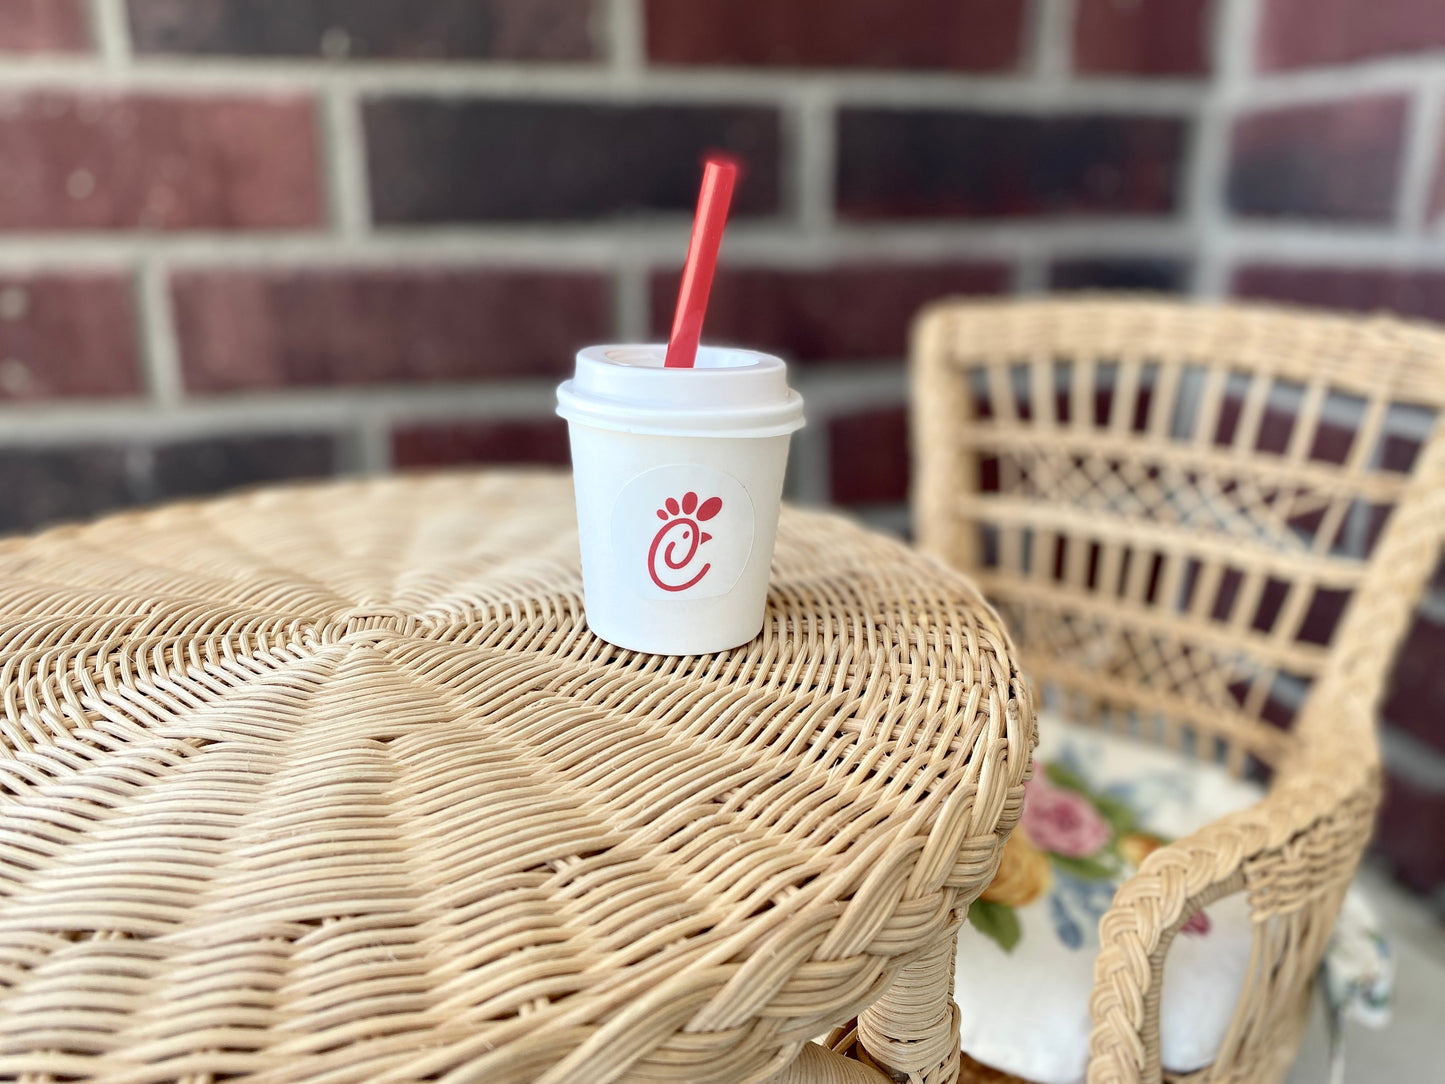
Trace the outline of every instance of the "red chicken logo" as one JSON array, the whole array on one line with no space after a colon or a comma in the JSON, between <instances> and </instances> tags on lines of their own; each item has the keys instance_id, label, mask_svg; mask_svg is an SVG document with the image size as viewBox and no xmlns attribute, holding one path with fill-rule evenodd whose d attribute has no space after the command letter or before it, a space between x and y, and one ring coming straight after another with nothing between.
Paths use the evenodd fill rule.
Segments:
<instances>
[{"instance_id":1,"label":"red chicken logo","mask_svg":"<svg viewBox=\"0 0 1445 1084\"><path fill-rule=\"evenodd\" d=\"M682 592L698 584L713 566L706 562L684 582L677 582L681 576L686 578L701 545L711 540L712 536L702 531L700 524L715 517L723 507L721 498L714 496L700 502L696 492L686 492L680 502L671 496L666 499L664 508L658 509L656 515L665 522L655 535L648 552L648 571L653 583L658 587L669 592Z\"/></svg>"}]
</instances>

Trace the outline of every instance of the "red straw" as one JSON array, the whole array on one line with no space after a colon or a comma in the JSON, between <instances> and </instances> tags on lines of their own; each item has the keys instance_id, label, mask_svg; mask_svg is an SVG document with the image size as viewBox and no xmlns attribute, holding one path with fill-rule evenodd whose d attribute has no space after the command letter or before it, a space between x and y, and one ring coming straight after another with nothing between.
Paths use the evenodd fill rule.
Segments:
<instances>
[{"instance_id":1,"label":"red straw","mask_svg":"<svg viewBox=\"0 0 1445 1084\"><path fill-rule=\"evenodd\" d=\"M673 324L665 357L665 367L690 367L694 365L719 249L737 173L737 164L726 159L709 158L706 163Z\"/></svg>"}]
</instances>

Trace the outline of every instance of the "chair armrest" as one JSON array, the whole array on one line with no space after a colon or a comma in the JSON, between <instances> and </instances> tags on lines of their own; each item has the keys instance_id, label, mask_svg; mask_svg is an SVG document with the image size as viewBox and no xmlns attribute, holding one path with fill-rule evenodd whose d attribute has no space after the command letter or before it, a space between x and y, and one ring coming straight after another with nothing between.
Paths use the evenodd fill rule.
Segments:
<instances>
[{"instance_id":1,"label":"chair armrest","mask_svg":"<svg viewBox=\"0 0 1445 1084\"><path fill-rule=\"evenodd\" d=\"M876 1069L832 1051L816 1043L806 1043L792 1063L780 1073L768 1079L767 1084L893 1084L891 1078Z\"/></svg>"},{"instance_id":2,"label":"chair armrest","mask_svg":"<svg viewBox=\"0 0 1445 1084\"><path fill-rule=\"evenodd\" d=\"M1307 772L1280 782L1256 805L1215 822L1193 835L1155 851L1120 889L1100 925L1101 948L1095 962L1088 1084L1128 1084L1160 1080L1159 1003L1166 952L1179 928L1210 902L1244 889L1247 893L1255 932L1249 976L1220 1056L1236 1068L1278 1054L1284 1028L1294 1028L1302 999L1306 997L1344 894L1368 839L1379 798L1378 771L1357 772L1348 793L1341 794L1339 776L1327 783Z\"/></svg>"}]
</instances>

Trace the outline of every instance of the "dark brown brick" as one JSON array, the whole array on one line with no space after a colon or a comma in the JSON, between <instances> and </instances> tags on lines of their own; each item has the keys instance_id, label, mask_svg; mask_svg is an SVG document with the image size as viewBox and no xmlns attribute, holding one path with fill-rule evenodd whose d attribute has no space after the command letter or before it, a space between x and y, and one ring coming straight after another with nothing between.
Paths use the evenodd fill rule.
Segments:
<instances>
[{"instance_id":1,"label":"dark brown brick","mask_svg":"<svg viewBox=\"0 0 1445 1084\"><path fill-rule=\"evenodd\" d=\"M138 394L143 390L136 351L137 334L131 282L124 274L98 273L0 275L0 401L79 397L106 397Z\"/></svg>"},{"instance_id":2,"label":"dark brown brick","mask_svg":"<svg viewBox=\"0 0 1445 1084\"><path fill-rule=\"evenodd\" d=\"M1056 290L1115 290L1178 293L1185 289L1188 279L1188 267L1183 260L1164 258L1131 258L1102 258L1068 259L1055 261L1049 269L1049 286Z\"/></svg>"},{"instance_id":3,"label":"dark brown brick","mask_svg":"<svg viewBox=\"0 0 1445 1084\"><path fill-rule=\"evenodd\" d=\"M1393 218L1404 140L1405 98L1397 96L1379 96L1343 102L1288 107L1246 116L1235 122L1228 186L1228 203L1235 214L1274 218L1310 218L1386 222Z\"/></svg>"},{"instance_id":4,"label":"dark brown brick","mask_svg":"<svg viewBox=\"0 0 1445 1084\"><path fill-rule=\"evenodd\" d=\"M842 265L813 270L729 269L718 271L709 302L705 339L779 353L790 361L901 359L905 352L908 325L922 305L949 294L994 294L1008 289L1009 269L1002 264L948 263L932 265L888 264ZM681 270L654 273L651 283L652 329L657 338L666 339L671 327Z\"/></svg>"},{"instance_id":5,"label":"dark brown brick","mask_svg":"<svg viewBox=\"0 0 1445 1084\"><path fill-rule=\"evenodd\" d=\"M0 229L86 229L291 228L315 226L320 218L316 136L311 101L289 94L237 97L40 93L0 98Z\"/></svg>"},{"instance_id":6,"label":"dark brown brick","mask_svg":"<svg viewBox=\"0 0 1445 1084\"><path fill-rule=\"evenodd\" d=\"M134 479L127 470L126 448L112 445L90 446L74 448L13 449L0 447L0 532L11 533L59 522L87 518L108 509L137 503L144 498L136 494Z\"/></svg>"},{"instance_id":7,"label":"dark brown brick","mask_svg":"<svg viewBox=\"0 0 1445 1084\"><path fill-rule=\"evenodd\" d=\"M90 444L50 449L0 449L0 532L31 529L57 522L87 518L112 509L177 497L196 496L241 486L293 478L332 474L334 467L333 438L321 434L222 436L185 441Z\"/></svg>"},{"instance_id":8,"label":"dark brown brick","mask_svg":"<svg viewBox=\"0 0 1445 1084\"><path fill-rule=\"evenodd\" d=\"M1234 275L1232 291L1235 296L1311 306L1362 312L1385 310L1408 316L1445 321L1445 271L1399 270L1380 268L1307 268L1260 264L1241 267Z\"/></svg>"},{"instance_id":9,"label":"dark brown brick","mask_svg":"<svg viewBox=\"0 0 1445 1084\"><path fill-rule=\"evenodd\" d=\"M1206 74L1209 69L1208 47L1214 0L1170 0L1166 3L1149 3L1138 0L1077 0L1073 33L1073 66L1078 73L1160 76L1186 76Z\"/></svg>"},{"instance_id":10,"label":"dark brown brick","mask_svg":"<svg viewBox=\"0 0 1445 1084\"><path fill-rule=\"evenodd\" d=\"M1314 590L1296 638L1302 642L1324 645L1331 643L1346 609L1352 597L1351 591L1319 587Z\"/></svg>"},{"instance_id":11,"label":"dark brown brick","mask_svg":"<svg viewBox=\"0 0 1445 1084\"><path fill-rule=\"evenodd\" d=\"M412 0L406 4L390 0L129 0L129 21L135 50L140 53L276 56L324 55L332 58L487 59L562 61L591 58L597 53L589 30L594 0Z\"/></svg>"},{"instance_id":12,"label":"dark brown brick","mask_svg":"<svg viewBox=\"0 0 1445 1084\"><path fill-rule=\"evenodd\" d=\"M514 463L566 464L570 461L567 426L559 417L449 423L425 423L396 429L392 438L393 462L400 468L432 467L468 464Z\"/></svg>"},{"instance_id":13,"label":"dark brown brick","mask_svg":"<svg viewBox=\"0 0 1445 1084\"><path fill-rule=\"evenodd\" d=\"M1391 772L1386 779L1385 795L1376 830L1374 848L1389 860L1397 877L1407 886L1419 892L1431 892L1445 882L1445 791L1427 790Z\"/></svg>"},{"instance_id":14,"label":"dark brown brick","mask_svg":"<svg viewBox=\"0 0 1445 1084\"><path fill-rule=\"evenodd\" d=\"M88 50L90 39L83 0L0 0L0 52L81 52Z\"/></svg>"},{"instance_id":15,"label":"dark brown brick","mask_svg":"<svg viewBox=\"0 0 1445 1084\"><path fill-rule=\"evenodd\" d=\"M1380 56L1415 52L1445 47L1445 8L1434 0L1264 0L1258 33L1257 60L1261 69L1272 70L1339 64Z\"/></svg>"},{"instance_id":16,"label":"dark brown brick","mask_svg":"<svg viewBox=\"0 0 1445 1084\"><path fill-rule=\"evenodd\" d=\"M905 502L908 497L910 470L907 411L900 405L831 418L827 429L830 452L830 498L835 503L848 506Z\"/></svg>"},{"instance_id":17,"label":"dark brown brick","mask_svg":"<svg viewBox=\"0 0 1445 1084\"><path fill-rule=\"evenodd\" d=\"M611 338L610 284L600 273L501 269L314 269L302 271L195 271L175 276L173 290L185 383L192 391L213 392L290 387L418 382L458 382L522 376L557 376L570 372L577 347Z\"/></svg>"},{"instance_id":18,"label":"dark brown brick","mask_svg":"<svg viewBox=\"0 0 1445 1084\"><path fill-rule=\"evenodd\" d=\"M431 223L517 219L586 219L651 212L691 213L696 203L703 154L721 148L743 159L746 171L733 198L736 215L770 214L778 210L779 133L777 111L760 106L619 105L575 102L406 98L370 100L364 107L373 213L379 224Z\"/></svg>"},{"instance_id":19,"label":"dark brown brick","mask_svg":"<svg viewBox=\"0 0 1445 1084\"><path fill-rule=\"evenodd\" d=\"M1445 625L1418 615L1398 655L1382 715L1392 724L1445 752L1445 668Z\"/></svg>"},{"instance_id":20,"label":"dark brown brick","mask_svg":"<svg viewBox=\"0 0 1445 1084\"><path fill-rule=\"evenodd\" d=\"M1166 214L1176 209L1185 136L1185 123L1173 118L1130 116L1034 116L958 111L857 108L840 112L838 135L837 198L841 215L856 219L932 216L998 217L1067 214Z\"/></svg>"},{"instance_id":21,"label":"dark brown brick","mask_svg":"<svg viewBox=\"0 0 1445 1084\"><path fill-rule=\"evenodd\" d=\"M325 435L304 434L208 438L162 444L155 448L151 478L155 497L164 498L205 495L239 487L289 479L326 476L335 472L335 440Z\"/></svg>"},{"instance_id":22,"label":"dark brown brick","mask_svg":"<svg viewBox=\"0 0 1445 1084\"><path fill-rule=\"evenodd\" d=\"M647 53L653 62L708 65L938 69L999 72L1017 67L1020 57L1025 6L1022 0L891 0L887 5L865 0L646 0Z\"/></svg>"}]
</instances>

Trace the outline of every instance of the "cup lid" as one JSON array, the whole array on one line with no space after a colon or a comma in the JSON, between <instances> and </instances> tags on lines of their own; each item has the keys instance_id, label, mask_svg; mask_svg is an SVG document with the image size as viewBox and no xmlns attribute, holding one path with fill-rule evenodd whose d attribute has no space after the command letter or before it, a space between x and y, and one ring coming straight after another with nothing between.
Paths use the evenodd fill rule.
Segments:
<instances>
[{"instance_id":1,"label":"cup lid","mask_svg":"<svg viewBox=\"0 0 1445 1084\"><path fill-rule=\"evenodd\" d=\"M788 434L804 425L802 396L788 387L784 361L769 354L729 347L700 347L692 368L665 368L666 347L657 343L591 346L577 353L575 377L559 386L557 414L572 421L600 428L655 435L760 437Z\"/></svg>"}]
</instances>

